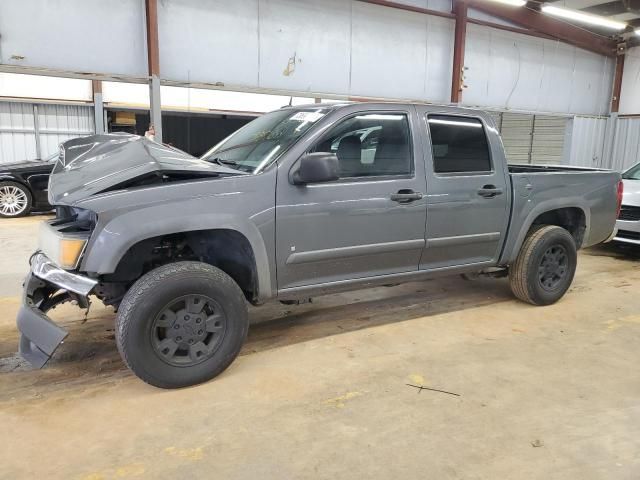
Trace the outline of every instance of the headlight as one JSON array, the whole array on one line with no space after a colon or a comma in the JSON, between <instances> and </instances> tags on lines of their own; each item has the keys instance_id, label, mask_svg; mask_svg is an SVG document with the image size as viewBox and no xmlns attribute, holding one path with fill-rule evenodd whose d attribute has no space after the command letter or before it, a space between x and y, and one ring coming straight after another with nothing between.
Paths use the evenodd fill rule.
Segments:
<instances>
[{"instance_id":1,"label":"headlight","mask_svg":"<svg viewBox=\"0 0 640 480\"><path fill-rule=\"evenodd\" d=\"M72 270L76 268L89 237L89 234L85 232L79 233L68 233L57 230L49 223L43 222L40 227L39 238L39 249L51 260L63 269Z\"/></svg>"}]
</instances>

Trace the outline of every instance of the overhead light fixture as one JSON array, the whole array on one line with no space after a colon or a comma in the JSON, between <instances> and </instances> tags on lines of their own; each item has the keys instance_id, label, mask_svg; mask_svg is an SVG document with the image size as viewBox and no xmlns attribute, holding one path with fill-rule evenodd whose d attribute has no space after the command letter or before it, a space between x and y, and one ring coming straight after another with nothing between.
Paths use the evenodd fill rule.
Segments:
<instances>
[{"instance_id":1,"label":"overhead light fixture","mask_svg":"<svg viewBox=\"0 0 640 480\"><path fill-rule=\"evenodd\" d=\"M635 30L635 34L639 36L640 36L640 28L639 28Z\"/></svg>"},{"instance_id":2,"label":"overhead light fixture","mask_svg":"<svg viewBox=\"0 0 640 480\"><path fill-rule=\"evenodd\" d=\"M614 21L601 16L593 15L574 10L557 7L550 5L543 5L541 9L544 13L555 16L591 25L600 26L616 30L624 30L627 26L625 23Z\"/></svg>"},{"instance_id":3,"label":"overhead light fixture","mask_svg":"<svg viewBox=\"0 0 640 480\"><path fill-rule=\"evenodd\" d=\"M522 7L522 6L526 5L526 0L492 0L493 2L500 3L512 6Z\"/></svg>"}]
</instances>

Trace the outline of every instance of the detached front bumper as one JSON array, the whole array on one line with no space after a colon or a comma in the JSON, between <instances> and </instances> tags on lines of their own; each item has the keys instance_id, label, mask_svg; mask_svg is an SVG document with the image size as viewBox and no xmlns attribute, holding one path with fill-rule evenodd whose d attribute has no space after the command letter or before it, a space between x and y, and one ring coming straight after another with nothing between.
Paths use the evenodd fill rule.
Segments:
<instances>
[{"instance_id":1,"label":"detached front bumper","mask_svg":"<svg viewBox=\"0 0 640 480\"><path fill-rule=\"evenodd\" d=\"M23 358L36 368L42 368L69 333L51 321L40 308L43 300L56 291L61 290L70 292L84 300L98 282L85 276L71 273L59 267L41 253L35 253L31 259L31 270L24 282L24 290L23 301L17 316L17 327L21 334L19 346L19 352Z\"/></svg>"}]
</instances>

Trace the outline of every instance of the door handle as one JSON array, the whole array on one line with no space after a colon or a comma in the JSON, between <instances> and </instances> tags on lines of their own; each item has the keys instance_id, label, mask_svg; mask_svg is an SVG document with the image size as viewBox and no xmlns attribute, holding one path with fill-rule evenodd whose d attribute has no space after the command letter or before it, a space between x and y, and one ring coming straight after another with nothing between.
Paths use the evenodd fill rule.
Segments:
<instances>
[{"instance_id":1,"label":"door handle","mask_svg":"<svg viewBox=\"0 0 640 480\"><path fill-rule=\"evenodd\" d=\"M503 190L499 188L494 185L484 185L484 186L480 188L477 192L477 194L485 198L492 198L502 194Z\"/></svg>"},{"instance_id":2,"label":"door handle","mask_svg":"<svg viewBox=\"0 0 640 480\"><path fill-rule=\"evenodd\" d=\"M393 201L400 203L408 203L412 202L416 200L422 199L423 195L421 192L416 192L410 189L400 189L397 193L391 194L390 199Z\"/></svg>"}]
</instances>

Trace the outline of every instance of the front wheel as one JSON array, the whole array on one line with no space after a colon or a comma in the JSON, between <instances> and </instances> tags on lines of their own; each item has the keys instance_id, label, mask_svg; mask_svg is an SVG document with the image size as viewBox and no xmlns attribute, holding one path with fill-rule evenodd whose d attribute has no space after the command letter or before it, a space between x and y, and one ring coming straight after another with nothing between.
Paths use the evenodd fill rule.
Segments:
<instances>
[{"instance_id":1,"label":"front wheel","mask_svg":"<svg viewBox=\"0 0 640 480\"><path fill-rule=\"evenodd\" d=\"M564 295L572 283L577 263L577 255L575 241L569 232L563 228L551 225L540 227L529 234L522 246L515 262L509 269L509 277L511 289L515 296L521 300L536 305L548 305L556 302Z\"/></svg>"},{"instance_id":2,"label":"front wheel","mask_svg":"<svg viewBox=\"0 0 640 480\"><path fill-rule=\"evenodd\" d=\"M152 385L162 388L179 388L204 382L218 375L228 367L240 352L248 331L248 314L244 295L232 278L218 268L199 262L179 262L159 267L145 274L131 287L122 300L116 319L116 343L123 359L127 365L139 378Z\"/></svg>"}]
</instances>

